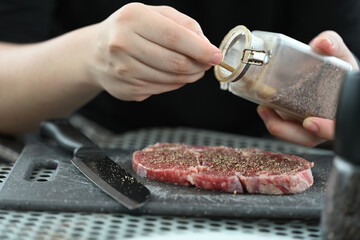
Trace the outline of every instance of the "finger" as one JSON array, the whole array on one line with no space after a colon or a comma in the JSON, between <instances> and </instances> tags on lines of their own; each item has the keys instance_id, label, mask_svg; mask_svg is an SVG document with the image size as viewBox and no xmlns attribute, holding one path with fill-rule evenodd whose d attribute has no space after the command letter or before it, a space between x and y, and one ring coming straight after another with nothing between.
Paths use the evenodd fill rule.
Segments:
<instances>
[{"instance_id":1,"label":"finger","mask_svg":"<svg viewBox=\"0 0 360 240\"><path fill-rule=\"evenodd\" d=\"M202 64L187 56L161 46L147 40L141 37L135 37L127 47L122 50L127 51L131 56L149 66L158 70L171 73L188 74L194 74L208 70L211 66Z\"/></svg>"},{"instance_id":2,"label":"finger","mask_svg":"<svg viewBox=\"0 0 360 240\"><path fill-rule=\"evenodd\" d=\"M310 46L318 52L322 54L333 56L334 56L343 60L350 63L353 67L354 69L358 69L358 65L353 55L349 49L348 49L340 35L333 31L325 31L321 33L310 42Z\"/></svg>"},{"instance_id":3,"label":"finger","mask_svg":"<svg viewBox=\"0 0 360 240\"><path fill-rule=\"evenodd\" d=\"M147 83L145 87L142 92L146 95L154 95L163 93L175 90L180 88L184 86L186 84L184 83L176 83L164 84L153 82L145 82ZM143 81L145 80L140 80Z\"/></svg>"},{"instance_id":4,"label":"finger","mask_svg":"<svg viewBox=\"0 0 360 240\"><path fill-rule=\"evenodd\" d=\"M126 85L125 86L117 84L113 84L113 87L107 91L111 94L111 95L119 99L126 101L142 101L146 99L152 95L158 94L175 90L185 85L185 84L172 83L168 84L155 83L137 79L130 79L127 81L131 81L132 84Z\"/></svg>"},{"instance_id":5,"label":"finger","mask_svg":"<svg viewBox=\"0 0 360 240\"><path fill-rule=\"evenodd\" d=\"M200 25L199 24L199 23L190 17L186 15L171 7L165 6L152 6L153 9L161 14L166 17L169 18L179 24L183 26L197 34L201 37L206 38L204 39L208 40L204 35Z\"/></svg>"},{"instance_id":6,"label":"finger","mask_svg":"<svg viewBox=\"0 0 360 240\"><path fill-rule=\"evenodd\" d=\"M127 100L142 101L150 96L158 94L175 90L185 85L185 84L176 83L164 84L152 82L149 82L145 80L137 79L131 79L132 84L130 85L126 85L126 88L122 87L116 92L117 91L114 92L120 96L122 100Z\"/></svg>"},{"instance_id":7,"label":"finger","mask_svg":"<svg viewBox=\"0 0 360 240\"><path fill-rule=\"evenodd\" d=\"M257 109L258 113L264 122L269 132L273 135L281 139L298 144L306 146L314 146L324 141L324 140L317 136L305 130L299 123L292 121L286 121L282 119L276 112L269 108L264 106L259 106Z\"/></svg>"},{"instance_id":8,"label":"finger","mask_svg":"<svg viewBox=\"0 0 360 240\"><path fill-rule=\"evenodd\" d=\"M333 120L326 119L314 117L308 117L310 118L306 118L303 122L303 127L310 132L320 137L328 140L332 140L334 139L334 135L335 123Z\"/></svg>"},{"instance_id":9,"label":"finger","mask_svg":"<svg viewBox=\"0 0 360 240\"><path fill-rule=\"evenodd\" d=\"M124 79L131 78L142 79L151 82L164 84L175 83L191 83L196 81L203 77L204 71L191 74L181 74L166 72L159 70L153 68L127 55L126 61L126 65L121 65L116 69L116 73L117 77L122 78L126 78ZM115 60L118 61L120 60Z\"/></svg>"},{"instance_id":10,"label":"finger","mask_svg":"<svg viewBox=\"0 0 360 240\"><path fill-rule=\"evenodd\" d=\"M197 34L174 21L154 11L149 11L143 8L138 13L142 14L141 23L135 26L135 32L146 39L156 43L166 48L173 50L190 57L201 63L208 65L216 65L223 59L219 49Z\"/></svg>"}]
</instances>

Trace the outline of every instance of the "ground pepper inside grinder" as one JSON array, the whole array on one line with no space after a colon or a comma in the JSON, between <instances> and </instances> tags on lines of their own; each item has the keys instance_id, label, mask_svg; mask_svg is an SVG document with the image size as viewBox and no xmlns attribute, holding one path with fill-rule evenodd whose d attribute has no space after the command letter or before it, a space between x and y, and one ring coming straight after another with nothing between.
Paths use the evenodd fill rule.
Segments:
<instances>
[{"instance_id":1,"label":"ground pepper inside grinder","mask_svg":"<svg viewBox=\"0 0 360 240\"><path fill-rule=\"evenodd\" d=\"M336 115L335 144L335 151L336 155L334 159L334 163L327 188L326 198L321 220L322 231L323 239L332 240L353 240L360 239L360 72L346 74L340 94L340 98Z\"/></svg>"}]
</instances>

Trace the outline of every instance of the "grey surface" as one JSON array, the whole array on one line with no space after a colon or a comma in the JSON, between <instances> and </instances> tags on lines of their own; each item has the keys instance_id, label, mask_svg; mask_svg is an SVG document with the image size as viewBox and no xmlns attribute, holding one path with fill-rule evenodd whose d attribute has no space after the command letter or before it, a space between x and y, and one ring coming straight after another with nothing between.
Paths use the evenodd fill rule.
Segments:
<instances>
[{"instance_id":1,"label":"grey surface","mask_svg":"<svg viewBox=\"0 0 360 240\"><path fill-rule=\"evenodd\" d=\"M315 162L313 172L315 184L311 188L300 194L283 196L238 194L224 193L197 189L192 187L179 186L152 181L135 176L131 169L131 159L132 151L116 149L108 152L111 157L129 171L150 189L151 195L150 201L141 208L131 213L191 216L217 216L238 217L271 218L316 219L320 217L325 188L332 161L332 155L303 155L307 160ZM63 211L116 212L128 213L131 212L109 197L81 174L70 162L72 156L54 146L37 144L27 146L15 164L0 192L0 209ZM47 182L28 181L32 171L35 167L58 164L54 175Z\"/></svg>"}]
</instances>

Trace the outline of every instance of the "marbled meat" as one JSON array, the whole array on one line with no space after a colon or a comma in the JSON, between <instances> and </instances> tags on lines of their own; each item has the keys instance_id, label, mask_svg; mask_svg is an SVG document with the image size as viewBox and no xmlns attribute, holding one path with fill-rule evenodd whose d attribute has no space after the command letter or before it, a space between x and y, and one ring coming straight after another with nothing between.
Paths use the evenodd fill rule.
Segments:
<instances>
[{"instance_id":1,"label":"marbled meat","mask_svg":"<svg viewBox=\"0 0 360 240\"><path fill-rule=\"evenodd\" d=\"M133 170L140 176L153 180L182 185L193 185L199 188L223 191L223 192L244 193L242 192L265 194L290 194L302 192L308 188L313 184L313 179L311 168L314 164L300 157L281 153L275 153L263 151L257 148L233 148L221 146L198 146L175 143L158 143L135 152L134 151L132 163Z\"/></svg>"}]
</instances>

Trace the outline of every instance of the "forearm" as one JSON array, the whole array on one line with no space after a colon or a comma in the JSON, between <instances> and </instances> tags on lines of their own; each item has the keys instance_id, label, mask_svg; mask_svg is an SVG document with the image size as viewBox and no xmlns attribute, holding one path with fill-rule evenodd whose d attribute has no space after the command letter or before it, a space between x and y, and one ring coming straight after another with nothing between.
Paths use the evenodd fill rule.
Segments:
<instances>
[{"instance_id":1,"label":"forearm","mask_svg":"<svg viewBox=\"0 0 360 240\"><path fill-rule=\"evenodd\" d=\"M78 30L48 41L36 44L22 45L17 45L4 43L0 43L0 133L13 134L30 131L37 128L41 120L48 118L64 117L87 102L101 91L100 87L90 80L90 76L88 73L85 56L87 52L91 51L91 37L96 25Z\"/></svg>"}]
</instances>

